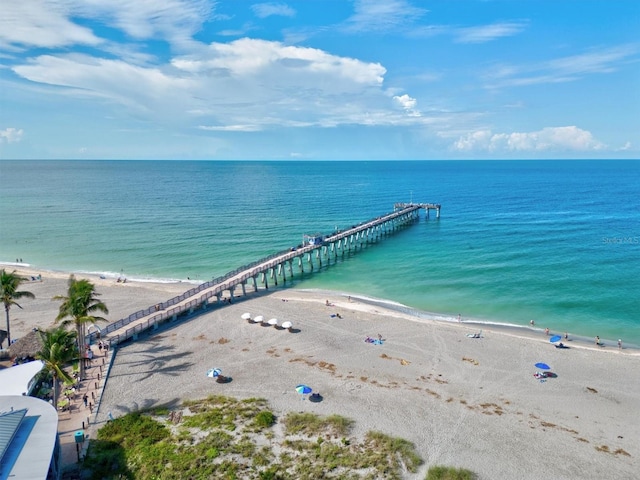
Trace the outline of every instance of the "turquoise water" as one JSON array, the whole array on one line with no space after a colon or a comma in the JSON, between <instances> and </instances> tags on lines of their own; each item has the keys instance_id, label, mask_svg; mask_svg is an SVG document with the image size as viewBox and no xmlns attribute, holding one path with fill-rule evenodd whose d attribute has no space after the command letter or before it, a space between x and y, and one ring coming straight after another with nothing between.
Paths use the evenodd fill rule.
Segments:
<instances>
[{"instance_id":1,"label":"turquoise water","mask_svg":"<svg viewBox=\"0 0 640 480\"><path fill-rule=\"evenodd\" d=\"M443 319L454 319L460 312L465 320L525 325L533 318L538 326L588 337L623 338L626 344L640 344L640 161L524 161L324 162L42 161L22 162L2 161L0 169L0 262L15 262L17 258L36 268L99 273L138 279L205 281L263 257L301 243L303 233L327 233L392 211L394 202L433 202L442 204L442 219L424 219L405 230L323 272L295 280L295 287L330 289L392 300L421 311L438 313Z\"/></svg>"}]
</instances>

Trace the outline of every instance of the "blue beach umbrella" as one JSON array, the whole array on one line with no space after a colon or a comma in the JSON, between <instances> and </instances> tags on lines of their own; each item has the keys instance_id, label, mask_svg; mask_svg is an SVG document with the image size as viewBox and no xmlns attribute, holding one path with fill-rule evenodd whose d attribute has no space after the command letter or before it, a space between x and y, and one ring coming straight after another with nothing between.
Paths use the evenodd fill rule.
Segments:
<instances>
[{"instance_id":1,"label":"blue beach umbrella","mask_svg":"<svg viewBox=\"0 0 640 480\"><path fill-rule=\"evenodd\" d=\"M545 363L540 362L535 364L535 367L542 370L549 370L552 368Z\"/></svg>"},{"instance_id":2,"label":"blue beach umbrella","mask_svg":"<svg viewBox=\"0 0 640 480\"><path fill-rule=\"evenodd\" d=\"M553 343L560 341L563 338L559 335L555 335L550 338L550 342Z\"/></svg>"},{"instance_id":3,"label":"blue beach umbrella","mask_svg":"<svg viewBox=\"0 0 640 480\"><path fill-rule=\"evenodd\" d=\"M296 392L302 395L305 395L311 393L312 391L311 387L302 384L297 386L296 387Z\"/></svg>"},{"instance_id":4,"label":"blue beach umbrella","mask_svg":"<svg viewBox=\"0 0 640 480\"><path fill-rule=\"evenodd\" d=\"M213 378L220 376L218 375L221 375L221 369L219 368L215 368L208 370L207 375L207 376Z\"/></svg>"}]
</instances>

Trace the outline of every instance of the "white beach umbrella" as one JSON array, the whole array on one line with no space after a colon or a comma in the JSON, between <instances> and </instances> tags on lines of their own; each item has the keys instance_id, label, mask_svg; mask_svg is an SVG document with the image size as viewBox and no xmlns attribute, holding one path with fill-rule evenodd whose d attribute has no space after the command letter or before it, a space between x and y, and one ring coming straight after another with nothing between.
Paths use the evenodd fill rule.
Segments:
<instances>
[{"instance_id":1,"label":"white beach umbrella","mask_svg":"<svg viewBox=\"0 0 640 480\"><path fill-rule=\"evenodd\" d=\"M255 323L261 323L264 319L265 318L261 315L259 315L255 317L254 316L253 321Z\"/></svg>"},{"instance_id":2,"label":"white beach umbrella","mask_svg":"<svg viewBox=\"0 0 640 480\"><path fill-rule=\"evenodd\" d=\"M269 326L270 325L273 326L277 326L278 322L279 321L275 318L273 318L268 321Z\"/></svg>"},{"instance_id":3,"label":"white beach umbrella","mask_svg":"<svg viewBox=\"0 0 640 480\"><path fill-rule=\"evenodd\" d=\"M282 323L282 327L286 329L291 328L293 326L292 322L288 321L286 321Z\"/></svg>"},{"instance_id":4,"label":"white beach umbrella","mask_svg":"<svg viewBox=\"0 0 640 480\"><path fill-rule=\"evenodd\" d=\"M241 317L243 320L247 320L251 319L251 314L247 312L248 313L243 313L241 316Z\"/></svg>"}]
</instances>

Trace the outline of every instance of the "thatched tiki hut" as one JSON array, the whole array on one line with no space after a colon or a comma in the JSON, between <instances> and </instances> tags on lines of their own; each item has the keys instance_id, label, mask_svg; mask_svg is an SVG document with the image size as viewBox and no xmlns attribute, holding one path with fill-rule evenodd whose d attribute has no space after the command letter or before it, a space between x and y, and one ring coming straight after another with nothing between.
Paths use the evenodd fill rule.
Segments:
<instances>
[{"instance_id":1,"label":"thatched tiki hut","mask_svg":"<svg viewBox=\"0 0 640 480\"><path fill-rule=\"evenodd\" d=\"M37 329L33 329L32 331L12 343L8 348L11 357L20 359L23 358L35 358L36 354L42 350L43 344L41 332Z\"/></svg>"}]
</instances>

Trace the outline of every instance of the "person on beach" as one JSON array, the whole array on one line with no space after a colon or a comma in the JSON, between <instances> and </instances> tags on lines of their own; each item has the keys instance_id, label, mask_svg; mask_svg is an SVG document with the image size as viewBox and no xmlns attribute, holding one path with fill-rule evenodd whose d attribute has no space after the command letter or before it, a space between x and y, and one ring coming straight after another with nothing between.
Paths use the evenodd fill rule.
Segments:
<instances>
[{"instance_id":1,"label":"person on beach","mask_svg":"<svg viewBox=\"0 0 640 480\"><path fill-rule=\"evenodd\" d=\"M568 334L566 331L564 334L564 339L567 340L568 340Z\"/></svg>"},{"instance_id":2,"label":"person on beach","mask_svg":"<svg viewBox=\"0 0 640 480\"><path fill-rule=\"evenodd\" d=\"M595 338L595 344L599 346L600 344L600 338L601 337L597 336Z\"/></svg>"},{"instance_id":3,"label":"person on beach","mask_svg":"<svg viewBox=\"0 0 640 480\"><path fill-rule=\"evenodd\" d=\"M549 335L549 328L545 328L545 334L548 335Z\"/></svg>"},{"instance_id":4,"label":"person on beach","mask_svg":"<svg viewBox=\"0 0 640 480\"><path fill-rule=\"evenodd\" d=\"M530 320L530 325L533 326L535 325L535 321L533 320L534 319Z\"/></svg>"},{"instance_id":5,"label":"person on beach","mask_svg":"<svg viewBox=\"0 0 640 480\"><path fill-rule=\"evenodd\" d=\"M618 343L617 341L618 347L620 349L622 349L622 343L621 339L618 339Z\"/></svg>"},{"instance_id":6,"label":"person on beach","mask_svg":"<svg viewBox=\"0 0 640 480\"><path fill-rule=\"evenodd\" d=\"M458 322L461 322L461 314L458 314Z\"/></svg>"}]
</instances>

